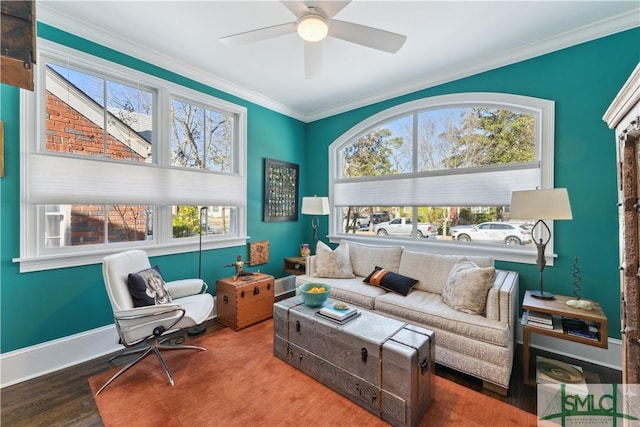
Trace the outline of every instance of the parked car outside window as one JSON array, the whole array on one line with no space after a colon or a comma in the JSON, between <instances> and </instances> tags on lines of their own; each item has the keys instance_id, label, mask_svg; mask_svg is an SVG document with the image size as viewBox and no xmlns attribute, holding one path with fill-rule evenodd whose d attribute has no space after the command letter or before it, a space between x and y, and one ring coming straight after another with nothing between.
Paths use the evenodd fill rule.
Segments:
<instances>
[{"instance_id":1,"label":"parked car outside window","mask_svg":"<svg viewBox=\"0 0 640 427\"><path fill-rule=\"evenodd\" d=\"M467 228L457 228L451 232L453 239L463 242L475 241L482 242L502 242L508 245L523 245L531 242L531 231L523 225L503 222L487 222Z\"/></svg>"},{"instance_id":2,"label":"parked car outside window","mask_svg":"<svg viewBox=\"0 0 640 427\"><path fill-rule=\"evenodd\" d=\"M392 220L379 223L375 226L374 231L378 236L413 236L414 232L413 226L413 222L411 218L400 217ZM416 236L420 238L427 238L431 237L436 238L437 234L437 228L434 224L426 223L419 223L416 227Z\"/></svg>"},{"instance_id":3,"label":"parked car outside window","mask_svg":"<svg viewBox=\"0 0 640 427\"><path fill-rule=\"evenodd\" d=\"M374 212L372 216L372 220L374 225L382 222L386 222L390 221L390 216L388 212L384 211ZM360 228L368 228L370 223L369 216L365 216L357 219L357 226Z\"/></svg>"}]
</instances>

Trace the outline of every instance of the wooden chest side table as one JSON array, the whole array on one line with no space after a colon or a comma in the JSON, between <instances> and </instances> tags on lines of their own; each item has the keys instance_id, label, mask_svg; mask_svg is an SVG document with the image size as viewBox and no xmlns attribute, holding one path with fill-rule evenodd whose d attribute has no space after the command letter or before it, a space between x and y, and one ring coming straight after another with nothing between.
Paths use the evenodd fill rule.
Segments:
<instances>
[{"instance_id":1,"label":"wooden chest side table","mask_svg":"<svg viewBox=\"0 0 640 427\"><path fill-rule=\"evenodd\" d=\"M261 321L272 317L274 300L274 277L266 274L256 274L249 276L239 277L235 280L231 277L217 280L218 321L236 331ZM242 280L243 278L248 277L252 280Z\"/></svg>"}]
</instances>

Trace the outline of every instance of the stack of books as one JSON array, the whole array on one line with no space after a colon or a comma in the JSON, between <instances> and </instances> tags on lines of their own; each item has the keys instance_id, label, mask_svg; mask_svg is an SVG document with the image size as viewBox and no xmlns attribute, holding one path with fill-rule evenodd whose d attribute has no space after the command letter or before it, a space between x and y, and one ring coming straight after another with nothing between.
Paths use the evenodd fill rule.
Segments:
<instances>
[{"instance_id":1,"label":"stack of books","mask_svg":"<svg viewBox=\"0 0 640 427\"><path fill-rule=\"evenodd\" d=\"M330 305L322 308L316 313L319 316L338 323L344 323L358 316L360 313L358 309L352 306L348 306L344 309L339 309L334 307L334 305Z\"/></svg>"},{"instance_id":2,"label":"stack of books","mask_svg":"<svg viewBox=\"0 0 640 427\"><path fill-rule=\"evenodd\" d=\"M567 334L578 337L594 341L599 341L600 338L599 333L599 325L593 322L585 322L584 327L580 328L567 328Z\"/></svg>"},{"instance_id":3,"label":"stack of books","mask_svg":"<svg viewBox=\"0 0 640 427\"><path fill-rule=\"evenodd\" d=\"M595 322L574 318L566 317L562 317L562 325L567 334L573 336L595 341L599 341L599 324Z\"/></svg>"},{"instance_id":4,"label":"stack of books","mask_svg":"<svg viewBox=\"0 0 640 427\"><path fill-rule=\"evenodd\" d=\"M599 341L599 333L596 328L596 330L589 328L591 329L585 330L576 330L570 329L566 331L569 335L587 339L595 341Z\"/></svg>"},{"instance_id":5,"label":"stack of books","mask_svg":"<svg viewBox=\"0 0 640 427\"><path fill-rule=\"evenodd\" d=\"M553 316L551 314L539 312L529 310L524 312L522 322L524 325L537 327L551 330L555 329L554 320Z\"/></svg>"}]
</instances>

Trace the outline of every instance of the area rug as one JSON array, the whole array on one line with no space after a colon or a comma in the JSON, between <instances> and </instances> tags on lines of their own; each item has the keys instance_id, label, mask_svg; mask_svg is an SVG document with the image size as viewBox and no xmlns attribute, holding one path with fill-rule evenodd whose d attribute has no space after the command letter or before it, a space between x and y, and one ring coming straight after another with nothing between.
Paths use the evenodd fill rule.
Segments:
<instances>
[{"instance_id":1,"label":"area rug","mask_svg":"<svg viewBox=\"0 0 640 427\"><path fill-rule=\"evenodd\" d=\"M150 356L117 379L95 399L101 417L105 426L179 426L183 427L228 426L387 426L385 422L337 393L273 356L273 320L268 320L237 332L227 328L206 335L188 343L207 347L207 352L183 351L165 352L166 359L175 381L175 386L170 386L157 358ZM536 426L536 416L442 378L435 376L435 399L421 422L420 426ZM89 383L94 393L115 373L116 369L89 378Z\"/></svg>"}]
</instances>

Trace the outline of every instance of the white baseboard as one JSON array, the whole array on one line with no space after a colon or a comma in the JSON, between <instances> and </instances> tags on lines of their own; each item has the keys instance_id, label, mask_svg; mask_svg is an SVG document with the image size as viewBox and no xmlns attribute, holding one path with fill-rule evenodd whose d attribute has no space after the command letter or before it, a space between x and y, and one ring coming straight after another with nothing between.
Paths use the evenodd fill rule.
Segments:
<instances>
[{"instance_id":1,"label":"white baseboard","mask_svg":"<svg viewBox=\"0 0 640 427\"><path fill-rule=\"evenodd\" d=\"M124 347L118 343L118 335L114 325L110 325L17 350L0 354L0 389L50 373L118 351ZM217 317L217 306L214 296L214 308L209 320Z\"/></svg>"},{"instance_id":2,"label":"white baseboard","mask_svg":"<svg viewBox=\"0 0 640 427\"><path fill-rule=\"evenodd\" d=\"M2 388L62 369L117 351L124 347L118 343L118 336L114 324L96 329L25 348L6 353L0 354L0 387Z\"/></svg>"},{"instance_id":3,"label":"white baseboard","mask_svg":"<svg viewBox=\"0 0 640 427\"><path fill-rule=\"evenodd\" d=\"M607 367L612 369L621 370L622 360L622 343L620 339L608 338L608 348L604 349L565 340L537 334L530 334L530 346L535 348L553 353L570 357L579 360ZM518 321L517 342L522 344L522 329L520 321Z\"/></svg>"}]
</instances>

